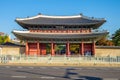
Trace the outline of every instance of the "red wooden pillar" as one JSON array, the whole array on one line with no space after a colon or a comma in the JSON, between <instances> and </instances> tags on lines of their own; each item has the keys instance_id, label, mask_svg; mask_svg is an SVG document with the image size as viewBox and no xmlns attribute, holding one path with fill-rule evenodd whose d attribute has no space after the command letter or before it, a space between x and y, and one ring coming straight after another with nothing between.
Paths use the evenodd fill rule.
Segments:
<instances>
[{"instance_id":1,"label":"red wooden pillar","mask_svg":"<svg viewBox=\"0 0 120 80\"><path fill-rule=\"evenodd\" d=\"M39 42L39 55L41 55L41 44Z\"/></svg>"},{"instance_id":2,"label":"red wooden pillar","mask_svg":"<svg viewBox=\"0 0 120 80\"><path fill-rule=\"evenodd\" d=\"M28 42L26 42L26 55L29 55L28 50L29 52Z\"/></svg>"},{"instance_id":3,"label":"red wooden pillar","mask_svg":"<svg viewBox=\"0 0 120 80\"><path fill-rule=\"evenodd\" d=\"M41 55L46 55L46 44L42 43L44 44L41 44L40 48L41 46Z\"/></svg>"},{"instance_id":4,"label":"red wooden pillar","mask_svg":"<svg viewBox=\"0 0 120 80\"><path fill-rule=\"evenodd\" d=\"M82 41L81 46L81 55L84 56L84 43Z\"/></svg>"},{"instance_id":5,"label":"red wooden pillar","mask_svg":"<svg viewBox=\"0 0 120 80\"><path fill-rule=\"evenodd\" d=\"M67 51L66 55L69 56L70 56L70 45L68 41L66 47Z\"/></svg>"},{"instance_id":6,"label":"red wooden pillar","mask_svg":"<svg viewBox=\"0 0 120 80\"><path fill-rule=\"evenodd\" d=\"M54 56L55 55L54 50L54 44L55 43L51 42L51 55Z\"/></svg>"},{"instance_id":7,"label":"red wooden pillar","mask_svg":"<svg viewBox=\"0 0 120 80\"><path fill-rule=\"evenodd\" d=\"M92 55L95 55L95 42L93 42L92 45Z\"/></svg>"},{"instance_id":8,"label":"red wooden pillar","mask_svg":"<svg viewBox=\"0 0 120 80\"><path fill-rule=\"evenodd\" d=\"M37 42L37 55L39 56L40 55L40 51L39 42Z\"/></svg>"},{"instance_id":9,"label":"red wooden pillar","mask_svg":"<svg viewBox=\"0 0 120 80\"><path fill-rule=\"evenodd\" d=\"M81 50L81 42L79 45L79 55L82 55Z\"/></svg>"}]
</instances>

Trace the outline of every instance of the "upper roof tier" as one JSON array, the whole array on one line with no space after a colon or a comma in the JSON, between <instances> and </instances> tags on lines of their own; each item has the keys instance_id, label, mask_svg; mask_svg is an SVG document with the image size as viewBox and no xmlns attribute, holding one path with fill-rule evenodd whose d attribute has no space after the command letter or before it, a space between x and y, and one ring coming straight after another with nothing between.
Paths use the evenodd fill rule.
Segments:
<instances>
[{"instance_id":1,"label":"upper roof tier","mask_svg":"<svg viewBox=\"0 0 120 80\"><path fill-rule=\"evenodd\" d=\"M97 19L92 17L87 17L82 15L70 16L49 16L40 14L38 15L33 17L23 18L17 18L15 21L24 28L27 29L29 29L31 27L38 26L36 27L43 26L90 26L91 27L92 25L93 28L97 28L103 24L105 21L106 23L106 20L102 18L101 19Z\"/></svg>"}]
</instances>

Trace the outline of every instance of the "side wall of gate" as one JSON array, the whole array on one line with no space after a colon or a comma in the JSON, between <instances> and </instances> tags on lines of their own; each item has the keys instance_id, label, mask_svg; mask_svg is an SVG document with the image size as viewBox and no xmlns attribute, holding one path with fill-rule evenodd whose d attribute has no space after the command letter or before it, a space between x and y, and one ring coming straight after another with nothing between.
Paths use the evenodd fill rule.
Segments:
<instances>
[{"instance_id":1,"label":"side wall of gate","mask_svg":"<svg viewBox=\"0 0 120 80\"><path fill-rule=\"evenodd\" d=\"M116 47L110 46L112 47L108 46L101 46L103 47L97 46L95 50L96 52L95 56L109 56L113 57L116 56L120 56L120 47Z\"/></svg>"}]
</instances>

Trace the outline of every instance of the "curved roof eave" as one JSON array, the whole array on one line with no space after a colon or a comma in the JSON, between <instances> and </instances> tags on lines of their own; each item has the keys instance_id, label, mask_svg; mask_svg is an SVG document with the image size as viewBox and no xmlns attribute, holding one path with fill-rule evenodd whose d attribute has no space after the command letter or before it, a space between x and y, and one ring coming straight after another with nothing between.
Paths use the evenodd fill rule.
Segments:
<instances>
[{"instance_id":1,"label":"curved roof eave","mask_svg":"<svg viewBox=\"0 0 120 80\"><path fill-rule=\"evenodd\" d=\"M86 24L84 25L91 24L97 24L107 22L105 21L93 22L94 23L90 22L92 23L88 22L84 23L86 22L82 23L59 23L61 24L55 23L41 23L37 24L33 23L29 23L22 21L15 21L19 24L32 25L77 25Z\"/></svg>"},{"instance_id":2,"label":"curved roof eave","mask_svg":"<svg viewBox=\"0 0 120 80\"><path fill-rule=\"evenodd\" d=\"M106 20L102 18L100 19L95 18L91 17L87 17L82 15L70 16L53 16L41 15L37 15L37 16L25 18L16 18L16 20L15 21L24 28L28 29L28 25L69 25L67 26L76 25L87 25L96 24L100 24L98 23L103 24L105 21L106 23Z\"/></svg>"},{"instance_id":3,"label":"curved roof eave","mask_svg":"<svg viewBox=\"0 0 120 80\"><path fill-rule=\"evenodd\" d=\"M66 19L79 18L83 18L91 20L106 20L103 18L98 18L90 17L82 15L78 15L68 16L52 16L44 15L40 14L40 15L30 17L24 18L16 18L17 21L30 20L38 18L43 18L56 19Z\"/></svg>"},{"instance_id":4,"label":"curved roof eave","mask_svg":"<svg viewBox=\"0 0 120 80\"><path fill-rule=\"evenodd\" d=\"M74 40L74 38L78 39L79 38L84 38L82 39L87 38L99 37L105 35L106 35L110 32L95 33L89 34L66 34L68 33L64 34L65 33L61 34L56 33L58 34L55 35L54 33L49 34L51 33L45 33L47 34L43 33L31 33L28 31L13 31L13 34L17 37L22 40L28 38L36 38L41 39L39 38L43 39L41 38L52 39L56 38L61 39L67 39L65 38L69 39L73 38Z\"/></svg>"},{"instance_id":5,"label":"curved roof eave","mask_svg":"<svg viewBox=\"0 0 120 80\"><path fill-rule=\"evenodd\" d=\"M39 18L48 18L52 19L53 18L54 19L55 18L59 19L70 18L68 19L73 18L81 18L82 16L81 15L69 16L54 16L42 15L38 15L36 16L24 18L17 18L15 19L20 21L25 20L29 20Z\"/></svg>"},{"instance_id":6,"label":"curved roof eave","mask_svg":"<svg viewBox=\"0 0 120 80\"><path fill-rule=\"evenodd\" d=\"M41 25L42 26L46 25L49 26L47 25L57 26L55 25L60 26L58 25L63 26L78 26L82 25L80 26L89 25L99 25L94 27L94 28L98 28L100 26L107 21L96 22L94 23L81 23L71 24L73 23L69 24L70 23L66 24L28 24L22 21L23 22L19 21L16 21L17 23L25 29L27 29L31 26L36 25ZM28 25L30 26L25 26Z\"/></svg>"}]
</instances>

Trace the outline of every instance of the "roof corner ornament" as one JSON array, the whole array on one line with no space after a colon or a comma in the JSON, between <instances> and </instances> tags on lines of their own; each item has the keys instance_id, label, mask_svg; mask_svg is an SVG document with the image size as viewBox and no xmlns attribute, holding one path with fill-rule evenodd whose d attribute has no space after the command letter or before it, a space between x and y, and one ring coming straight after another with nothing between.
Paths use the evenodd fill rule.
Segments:
<instances>
[{"instance_id":1,"label":"roof corner ornament","mask_svg":"<svg viewBox=\"0 0 120 80\"><path fill-rule=\"evenodd\" d=\"M93 19L94 19L94 17L90 17Z\"/></svg>"},{"instance_id":2,"label":"roof corner ornament","mask_svg":"<svg viewBox=\"0 0 120 80\"><path fill-rule=\"evenodd\" d=\"M80 16L83 16L83 13L80 13Z\"/></svg>"},{"instance_id":3,"label":"roof corner ornament","mask_svg":"<svg viewBox=\"0 0 120 80\"><path fill-rule=\"evenodd\" d=\"M38 15L42 15L42 13L38 13Z\"/></svg>"}]
</instances>

